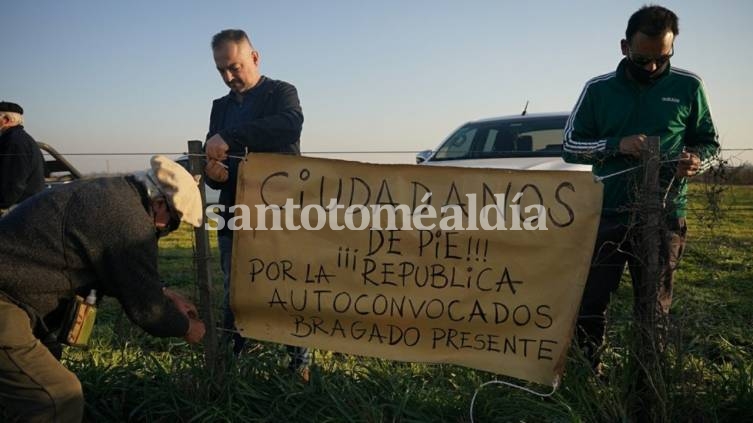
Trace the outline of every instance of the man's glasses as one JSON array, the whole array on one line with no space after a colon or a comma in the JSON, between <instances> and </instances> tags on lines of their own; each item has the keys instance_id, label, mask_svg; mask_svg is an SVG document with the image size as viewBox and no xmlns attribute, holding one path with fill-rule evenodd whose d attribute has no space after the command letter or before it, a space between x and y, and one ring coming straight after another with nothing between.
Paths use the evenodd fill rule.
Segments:
<instances>
[{"instance_id":1,"label":"man's glasses","mask_svg":"<svg viewBox=\"0 0 753 423\"><path fill-rule=\"evenodd\" d=\"M656 57L634 53L628 47L628 56L631 61L637 65L642 67L654 62L658 68L659 67L662 66L669 61L674 54L674 48L672 45L672 49L670 53Z\"/></svg>"}]
</instances>

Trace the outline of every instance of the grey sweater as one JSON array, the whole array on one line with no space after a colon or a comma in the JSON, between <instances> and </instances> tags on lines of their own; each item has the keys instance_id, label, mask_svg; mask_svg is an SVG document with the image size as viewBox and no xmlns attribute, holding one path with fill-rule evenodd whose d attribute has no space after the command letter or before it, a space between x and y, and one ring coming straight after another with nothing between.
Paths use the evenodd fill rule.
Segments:
<instances>
[{"instance_id":1,"label":"grey sweater","mask_svg":"<svg viewBox=\"0 0 753 423\"><path fill-rule=\"evenodd\" d=\"M66 307L75 294L85 297L93 287L99 295L116 297L132 321L152 335L162 337L185 335L188 329L188 321L162 292L157 266L157 240L152 216L147 211L147 200L142 186L130 178L112 177L77 181L50 189L22 203L0 220L0 294L25 308L36 325L35 332L40 337L37 318L42 317L48 329L54 331L60 327Z\"/></svg>"}]
</instances>

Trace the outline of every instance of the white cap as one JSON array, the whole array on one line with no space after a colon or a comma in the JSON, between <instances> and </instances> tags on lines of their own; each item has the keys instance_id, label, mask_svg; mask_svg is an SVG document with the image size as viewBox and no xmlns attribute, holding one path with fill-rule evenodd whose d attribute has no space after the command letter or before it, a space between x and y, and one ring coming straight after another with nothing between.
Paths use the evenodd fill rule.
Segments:
<instances>
[{"instance_id":1,"label":"white cap","mask_svg":"<svg viewBox=\"0 0 753 423\"><path fill-rule=\"evenodd\" d=\"M177 212L181 220L195 227L201 226L203 215L202 203L198 186L200 175L193 176L179 164L164 156L159 155L151 157L151 170L134 174L137 180L145 184L150 197L155 195L154 190L165 196L173 209Z\"/></svg>"}]
</instances>

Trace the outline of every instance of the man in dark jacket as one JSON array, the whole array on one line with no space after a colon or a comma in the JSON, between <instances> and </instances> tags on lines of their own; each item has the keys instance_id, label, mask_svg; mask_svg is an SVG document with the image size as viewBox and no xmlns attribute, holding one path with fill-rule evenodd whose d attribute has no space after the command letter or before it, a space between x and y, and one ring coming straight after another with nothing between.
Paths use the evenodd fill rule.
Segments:
<instances>
[{"instance_id":1,"label":"man in dark jacket","mask_svg":"<svg viewBox=\"0 0 753 423\"><path fill-rule=\"evenodd\" d=\"M213 37L212 48L215 62L222 79L231 90L226 96L214 100L211 112L209 130L205 146L208 162L205 170L209 179L207 183L211 188L220 189L220 203L226 207L223 216L226 223L231 216L228 209L235 204L237 171L239 160L246 152L271 152L300 155L300 136L302 128L303 116L296 89L292 84L264 77L259 71L259 52L254 49L247 35L243 30L223 30ZM219 230L218 239L225 284L225 327L234 330L234 319L229 302L230 263L232 255L232 232L226 227ZM306 366L309 357L305 349L291 347L291 370ZM235 336L235 352L239 353L243 345L242 338Z\"/></svg>"},{"instance_id":2,"label":"man in dark jacket","mask_svg":"<svg viewBox=\"0 0 753 423\"><path fill-rule=\"evenodd\" d=\"M644 317L656 312L666 317L672 301L673 275L685 246L687 178L694 176L710 165L718 149L717 132L713 123L702 80L693 73L671 66L670 59L674 53L673 42L679 31L677 15L662 6L645 6L633 14L628 21L625 38L621 42L624 57L615 71L592 79L586 85L565 128L563 157L567 162L592 164L594 174L605 177L603 207L592 263L583 296L578 323L580 341L595 367L599 367L598 351L604 339L605 315L611 295L617 288L626 263L632 276L636 317ZM648 292L648 281L644 281L641 274L640 228L635 218L640 206L636 202L636 190L640 183L639 157L648 136L659 136L663 164L660 170L660 188L665 197L664 226L659 231L661 239L659 262L662 270L657 304L647 304L642 300Z\"/></svg>"},{"instance_id":3,"label":"man in dark jacket","mask_svg":"<svg viewBox=\"0 0 753 423\"><path fill-rule=\"evenodd\" d=\"M5 210L42 190L45 186L44 173L44 160L41 152L35 140L23 129L23 109L18 104L2 101L0 105L0 217Z\"/></svg>"},{"instance_id":4,"label":"man in dark jacket","mask_svg":"<svg viewBox=\"0 0 753 423\"><path fill-rule=\"evenodd\" d=\"M157 268L158 238L177 228L181 220L200 227L202 219L202 206L195 180L179 165L164 157L155 156L150 171L127 176L81 180L50 189L20 204L0 220L0 404L26 421L54 422L76 422L81 420L84 402L81 386L75 375L63 367L52 353L60 353L54 334L65 322L66 311L76 295L86 298L95 290L97 296L111 296L117 299L130 319L152 335L160 337L182 337L189 342L199 342L204 334L204 325L198 318L195 307L175 292L162 288Z\"/></svg>"}]
</instances>

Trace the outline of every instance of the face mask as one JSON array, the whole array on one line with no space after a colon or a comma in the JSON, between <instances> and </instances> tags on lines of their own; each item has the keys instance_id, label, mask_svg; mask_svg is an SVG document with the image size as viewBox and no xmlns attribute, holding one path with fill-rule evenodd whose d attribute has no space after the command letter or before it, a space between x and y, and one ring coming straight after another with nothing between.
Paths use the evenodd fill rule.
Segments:
<instances>
[{"instance_id":1,"label":"face mask","mask_svg":"<svg viewBox=\"0 0 753 423\"><path fill-rule=\"evenodd\" d=\"M157 214L153 209L152 213L155 229L155 234L158 240L174 231L178 228L180 223L180 219L176 216L167 198L163 196L164 200L164 203L170 217L168 223L163 227L157 227Z\"/></svg>"},{"instance_id":2,"label":"face mask","mask_svg":"<svg viewBox=\"0 0 753 423\"><path fill-rule=\"evenodd\" d=\"M628 70L633 78L638 82L644 84L650 84L654 82L661 74L664 70L663 66L658 68L654 71L648 71L642 67L638 65L628 58L626 61Z\"/></svg>"},{"instance_id":3,"label":"face mask","mask_svg":"<svg viewBox=\"0 0 753 423\"><path fill-rule=\"evenodd\" d=\"M156 227L156 221L155 224L155 234L158 239L162 238L162 237L166 236L176 230L179 225L180 221L171 217L170 222L165 227L159 228Z\"/></svg>"}]
</instances>

